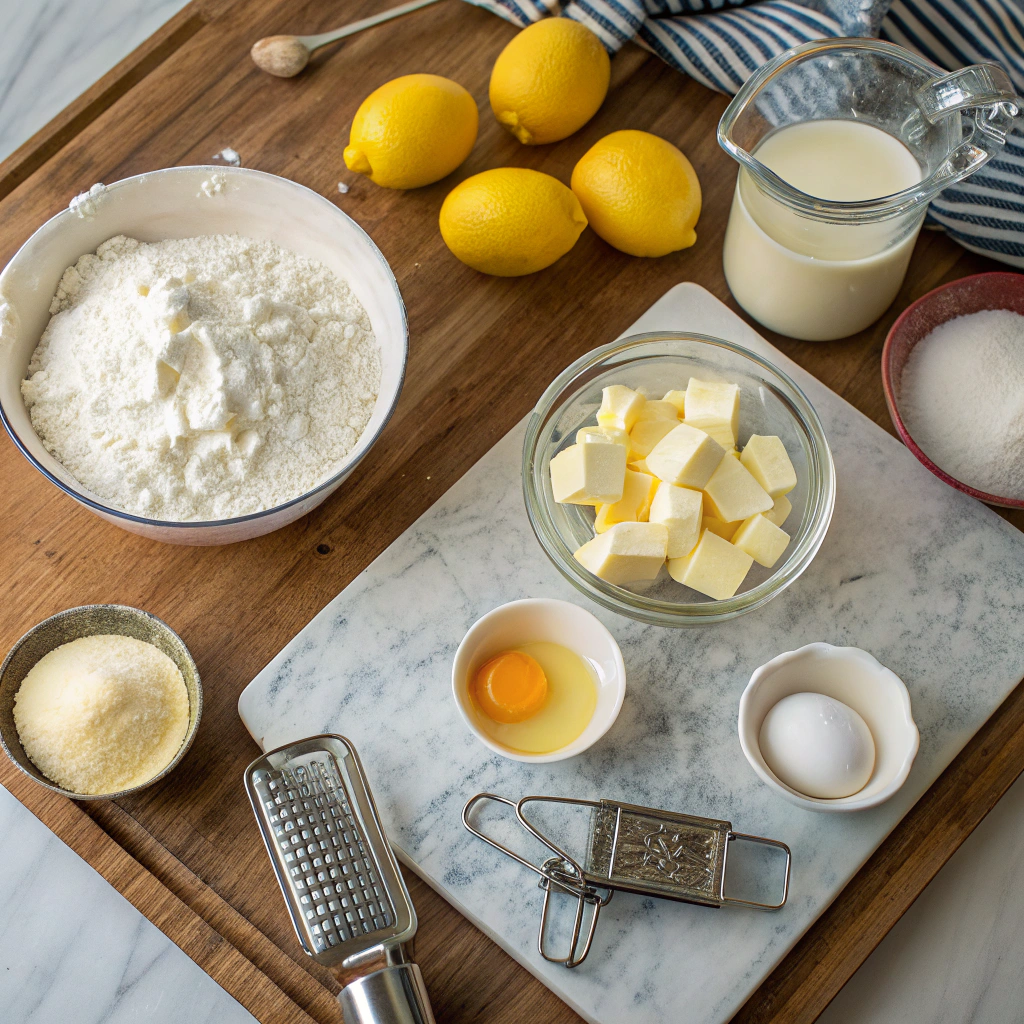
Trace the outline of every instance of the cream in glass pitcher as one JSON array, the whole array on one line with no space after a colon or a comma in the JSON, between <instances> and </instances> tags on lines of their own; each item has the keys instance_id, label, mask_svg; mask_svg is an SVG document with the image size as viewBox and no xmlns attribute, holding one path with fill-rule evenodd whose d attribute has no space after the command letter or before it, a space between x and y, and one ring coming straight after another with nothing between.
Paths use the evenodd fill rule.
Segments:
<instances>
[{"instance_id":1,"label":"cream in glass pitcher","mask_svg":"<svg viewBox=\"0 0 1024 1024\"><path fill-rule=\"evenodd\" d=\"M799 45L760 68L729 105L719 126L719 142L741 164L723 252L725 276L736 300L756 320L777 332L805 340L828 340L848 336L870 325L885 311L900 289L929 200L940 190L978 169L1001 147L1020 105L1005 73L996 65L977 65L948 75L926 60L893 44L867 39L840 39Z\"/></svg>"}]
</instances>

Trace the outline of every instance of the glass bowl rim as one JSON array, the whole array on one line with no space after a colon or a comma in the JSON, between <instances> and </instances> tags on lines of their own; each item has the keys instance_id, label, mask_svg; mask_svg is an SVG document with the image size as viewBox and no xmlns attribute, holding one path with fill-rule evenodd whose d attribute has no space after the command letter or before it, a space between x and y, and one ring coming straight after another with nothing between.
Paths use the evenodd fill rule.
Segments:
<instances>
[{"instance_id":1,"label":"glass bowl rim","mask_svg":"<svg viewBox=\"0 0 1024 1024\"><path fill-rule=\"evenodd\" d=\"M788 374L746 347L716 337L688 331L655 331L629 335L585 353L554 378L529 414L522 454L522 483L527 514L535 536L552 564L576 589L608 610L651 624L672 627L701 626L727 621L759 608L783 591L803 573L819 550L831 521L835 500L835 470L831 451L818 415L805 393ZM677 603L655 600L607 583L577 566L573 554L560 535L535 480L534 457L541 443L541 428L570 383L587 370L600 366L614 356L657 342L693 342L722 349L753 363L767 382L782 384L784 392L811 444L809 449L818 462L810 466L807 505L813 511L808 528L784 562L768 579L749 590L720 601ZM559 404L564 405L575 396L575 392Z\"/></svg>"}]
</instances>

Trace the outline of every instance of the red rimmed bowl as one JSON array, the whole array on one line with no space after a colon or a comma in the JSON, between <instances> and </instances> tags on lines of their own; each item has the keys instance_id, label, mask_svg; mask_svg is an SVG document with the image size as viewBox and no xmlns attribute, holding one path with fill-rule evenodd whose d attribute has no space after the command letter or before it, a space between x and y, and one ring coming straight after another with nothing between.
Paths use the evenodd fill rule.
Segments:
<instances>
[{"instance_id":1,"label":"red rimmed bowl","mask_svg":"<svg viewBox=\"0 0 1024 1024\"><path fill-rule=\"evenodd\" d=\"M988 504L1009 508L1024 509L1024 499L1010 498L981 491L956 479L935 464L915 442L904 423L900 411L902 374L913 348L936 328L954 318L987 310L1005 310L1024 315L1024 274L1008 272L988 272L959 279L941 286L928 293L909 306L894 323L888 334L882 353L882 380L887 406L893 423L901 438L918 460L945 483Z\"/></svg>"}]
</instances>

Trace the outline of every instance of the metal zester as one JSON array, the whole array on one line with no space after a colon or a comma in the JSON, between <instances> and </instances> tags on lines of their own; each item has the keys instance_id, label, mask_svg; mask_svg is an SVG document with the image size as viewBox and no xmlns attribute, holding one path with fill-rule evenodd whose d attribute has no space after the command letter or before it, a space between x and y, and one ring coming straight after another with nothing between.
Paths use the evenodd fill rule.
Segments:
<instances>
[{"instance_id":1,"label":"metal zester","mask_svg":"<svg viewBox=\"0 0 1024 1024\"><path fill-rule=\"evenodd\" d=\"M300 943L307 954L334 973L345 985L338 997L346 1024L435 1024L420 967L408 960L404 946L416 934L417 918L397 862L383 830L362 765L352 744L340 735L315 736L277 749L255 760L245 771L245 786Z\"/></svg>"}]
</instances>

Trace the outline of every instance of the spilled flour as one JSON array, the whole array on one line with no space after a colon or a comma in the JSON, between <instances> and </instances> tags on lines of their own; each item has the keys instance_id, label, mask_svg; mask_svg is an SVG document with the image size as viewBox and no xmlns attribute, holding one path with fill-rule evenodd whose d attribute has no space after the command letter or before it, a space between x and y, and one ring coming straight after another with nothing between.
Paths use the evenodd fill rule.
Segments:
<instances>
[{"instance_id":1,"label":"spilled flour","mask_svg":"<svg viewBox=\"0 0 1024 1024\"><path fill-rule=\"evenodd\" d=\"M380 356L366 313L346 283L321 264L271 243L234 236L207 236L147 243L117 235L65 271L51 306L51 319L32 358L22 391L34 428L48 451L87 489L114 507L154 520L202 521L248 515L287 502L326 480L355 445L372 412L380 382Z\"/></svg>"}]
</instances>

